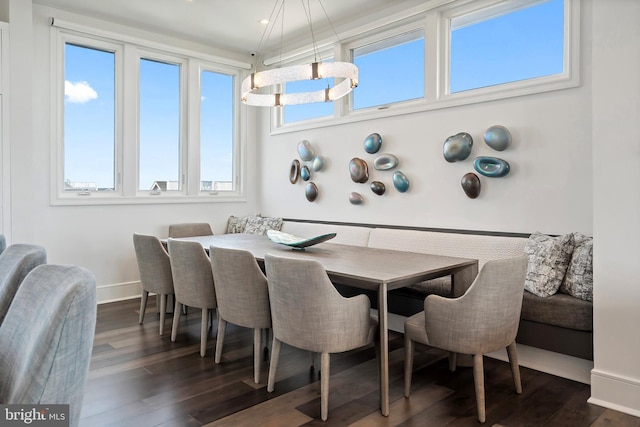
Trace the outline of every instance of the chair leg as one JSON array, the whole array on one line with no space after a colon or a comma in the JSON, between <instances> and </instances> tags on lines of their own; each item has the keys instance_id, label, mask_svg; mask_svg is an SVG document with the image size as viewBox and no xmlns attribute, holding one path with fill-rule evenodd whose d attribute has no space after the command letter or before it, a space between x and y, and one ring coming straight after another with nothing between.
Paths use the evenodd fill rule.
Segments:
<instances>
[{"instance_id":1,"label":"chair leg","mask_svg":"<svg viewBox=\"0 0 640 427\"><path fill-rule=\"evenodd\" d=\"M522 394L522 389L521 380L518 361L515 340L507 348L508 358L509 358L512 374L517 395L518 394Z\"/></svg>"},{"instance_id":2,"label":"chair leg","mask_svg":"<svg viewBox=\"0 0 640 427\"><path fill-rule=\"evenodd\" d=\"M405 332L404 345L405 356L404 369L404 396L409 398L410 394L412 377L413 364L414 350L414 343Z\"/></svg>"},{"instance_id":3,"label":"chair leg","mask_svg":"<svg viewBox=\"0 0 640 427\"><path fill-rule=\"evenodd\" d=\"M164 330L164 326L166 313L167 295L165 294L160 294L159 297L160 301L159 316L160 314L159 334L163 336Z\"/></svg>"},{"instance_id":4,"label":"chair leg","mask_svg":"<svg viewBox=\"0 0 640 427\"><path fill-rule=\"evenodd\" d=\"M264 338L264 342L263 355L263 359L265 362L269 360L269 346L268 348L270 335L270 330L269 328L265 328L264 330L263 328Z\"/></svg>"},{"instance_id":5,"label":"chair leg","mask_svg":"<svg viewBox=\"0 0 640 427\"><path fill-rule=\"evenodd\" d=\"M478 418L481 423L484 423L486 419L485 408L485 394L484 383L483 360L483 354L474 354L473 357L473 369L475 389L477 406Z\"/></svg>"},{"instance_id":6,"label":"chair leg","mask_svg":"<svg viewBox=\"0 0 640 427\"><path fill-rule=\"evenodd\" d=\"M141 301L139 319L139 324L143 324L146 309L149 291L143 290L141 296Z\"/></svg>"},{"instance_id":7,"label":"chair leg","mask_svg":"<svg viewBox=\"0 0 640 427\"><path fill-rule=\"evenodd\" d=\"M321 417L322 421L326 421L328 417L329 384L330 370L330 354L324 351L321 355Z\"/></svg>"},{"instance_id":8,"label":"chair leg","mask_svg":"<svg viewBox=\"0 0 640 427\"><path fill-rule=\"evenodd\" d=\"M255 328L254 331L254 383L259 385L260 380L261 354L262 348L261 350L262 335L261 337L262 332L260 328Z\"/></svg>"},{"instance_id":9,"label":"chair leg","mask_svg":"<svg viewBox=\"0 0 640 427\"><path fill-rule=\"evenodd\" d=\"M310 370L313 371L315 368L315 353L311 351L309 351L310 366Z\"/></svg>"},{"instance_id":10,"label":"chair leg","mask_svg":"<svg viewBox=\"0 0 640 427\"><path fill-rule=\"evenodd\" d=\"M175 342L177 335L178 326L180 318L181 312L181 308L179 308L183 305L176 299L175 301L173 318L171 336L171 342Z\"/></svg>"},{"instance_id":11,"label":"chair leg","mask_svg":"<svg viewBox=\"0 0 640 427\"><path fill-rule=\"evenodd\" d=\"M201 342L200 353L201 357L205 357L206 351L208 331L208 327L209 313L207 308L202 308L201 334Z\"/></svg>"},{"instance_id":12,"label":"chair leg","mask_svg":"<svg viewBox=\"0 0 640 427\"><path fill-rule=\"evenodd\" d=\"M218 328L216 342L216 347L215 352L214 363L218 364L221 362L221 358L227 322L222 317L218 316Z\"/></svg>"},{"instance_id":13,"label":"chair leg","mask_svg":"<svg viewBox=\"0 0 640 427\"><path fill-rule=\"evenodd\" d=\"M453 352L448 352L449 371L453 372L456 370L457 364L457 353Z\"/></svg>"},{"instance_id":14,"label":"chair leg","mask_svg":"<svg viewBox=\"0 0 640 427\"><path fill-rule=\"evenodd\" d=\"M274 389L276 373L279 356L281 346L281 342L274 336L273 338L271 352L271 357L269 369L267 391L272 393Z\"/></svg>"}]
</instances>

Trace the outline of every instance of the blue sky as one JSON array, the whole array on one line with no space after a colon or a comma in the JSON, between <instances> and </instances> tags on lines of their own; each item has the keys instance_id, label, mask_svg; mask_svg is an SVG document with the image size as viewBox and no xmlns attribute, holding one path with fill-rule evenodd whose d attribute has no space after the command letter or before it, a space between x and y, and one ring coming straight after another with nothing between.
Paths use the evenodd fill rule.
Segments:
<instances>
[{"instance_id":1,"label":"blue sky","mask_svg":"<svg viewBox=\"0 0 640 427\"><path fill-rule=\"evenodd\" d=\"M451 93L562 72L563 42L563 0L552 0L502 16L454 30L451 36ZM115 94L115 55L109 52L66 44L65 52L65 181L94 183L100 188L114 188ZM140 65L140 112L139 116L140 190L148 190L155 180L179 181L180 97L179 76L181 66L142 59ZM359 68L359 86L354 91L354 107L358 109L424 96L424 39L417 39L393 48L381 50L357 57L355 61ZM234 103L231 76L205 71L201 77L201 181L231 181L233 174L232 144L233 130L232 116ZM290 122L333 114L333 103L317 103L285 107L285 121ZM319 90L331 82L321 81L288 83L287 91Z\"/></svg>"}]
</instances>

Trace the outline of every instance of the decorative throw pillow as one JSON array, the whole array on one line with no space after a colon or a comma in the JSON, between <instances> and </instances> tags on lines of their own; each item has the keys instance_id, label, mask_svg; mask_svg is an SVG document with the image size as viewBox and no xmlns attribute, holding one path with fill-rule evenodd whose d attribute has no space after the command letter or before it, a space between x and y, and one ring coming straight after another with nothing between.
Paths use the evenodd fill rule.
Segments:
<instances>
[{"instance_id":1,"label":"decorative throw pillow","mask_svg":"<svg viewBox=\"0 0 640 427\"><path fill-rule=\"evenodd\" d=\"M226 233L230 234L237 233L244 233L248 219L250 217L242 217L242 218L231 215L228 220L227 229Z\"/></svg>"},{"instance_id":2,"label":"decorative throw pillow","mask_svg":"<svg viewBox=\"0 0 640 427\"><path fill-rule=\"evenodd\" d=\"M573 233L575 242L574 250L564 279L559 290L576 298L588 301L593 301L593 239L580 233Z\"/></svg>"},{"instance_id":3,"label":"decorative throw pillow","mask_svg":"<svg viewBox=\"0 0 640 427\"><path fill-rule=\"evenodd\" d=\"M253 216L248 218L244 233L257 234L266 234L266 230L275 230L280 231L283 223L283 218L273 218L267 217Z\"/></svg>"},{"instance_id":4,"label":"decorative throw pillow","mask_svg":"<svg viewBox=\"0 0 640 427\"><path fill-rule=\"evenodd\" d=\"M568 234L554 237L535 232L529 238L525 246L525 251L528 256L528 263L525 281L525 289L534 294L541 297L548 297L554 295L558 290L566 273L574 247L574 238L573 234Z\"/></svg>"}]
</instances>

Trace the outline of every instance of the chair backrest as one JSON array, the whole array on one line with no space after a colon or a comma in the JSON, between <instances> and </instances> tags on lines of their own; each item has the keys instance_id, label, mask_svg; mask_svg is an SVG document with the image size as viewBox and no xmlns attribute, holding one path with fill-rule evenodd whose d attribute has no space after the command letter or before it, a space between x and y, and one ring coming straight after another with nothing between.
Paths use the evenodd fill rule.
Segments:
<instances>
[{"instance_id":1,"label":"chair backrest","mask_svg":"<svg viewBox=\"0 0 640 427\"><path fill-rule=\"evenodd\" d=\"M181 223L179 224L171 224L169 227L168 237L173 238L187 237L208 235L212 235L214 234L211 227L209 223Z\"/></svg>"},{"instance_id":2,"label":"chair backrest","mask_svg":"<svg viewBox=\"0 0 640 427\"><path fill-rule=\"evenodd\" d=\"M2 234L0 234L0 255L6 248L6 239L4 235Z\"/></svg>"},{"instance_id":3,"label":"chair backrest","mask_svg":"<svg viewBox=\"0 0 640 427\"><path fill-rule=\"evenodd\" d=\"M46 263L46 250L41 246L25 244L14 244L4 250L0 255L0 326L3 322L3 320L22 281L32 269L39 265Z\"/></svg>"},{"instance_id":4,"label":"chair backrest","mask_svg":"<svg viewBox=\"0 0 640 427\"><path fill-rule=\"evenodd\" d=\"M254 256L249 251L222 248L211 246L209 252L214 281L218 310L221 317L229 322L241 326L253 328L270 328L271 320L267 281Z\"/></svg>"},{"instance_id":5,"label":"chair backrest","mask_svg":"<svg viewBox=\"0 0 640 427\"><path fill-rule=\"evenodd\" d=\"M482 354L504 348L514 341L518 330L523 297L525 276L527 265L527 255L516 257L489 261L484 264L476 278L465 294L458 298L450 299L429 295L424 302L427 334L430 344L452 351L468 354Z\"/></svg>"},{"instance_id":6,"label":"chair backrest","mask_svg":"<svg viewBox=\"0 0 640 427\"><path fill-rule=\"evenodd\" d=\"M188 306L199 308L216 308L216 298L213 277L209 258L200 243L195 242L175 240L170 238L168 241L168 246L176 301Z\"/></svg>"},{"instance_id":7,"label":"chair backrest","mask_svg":"<svg viewBox=\"0 0 640 427\"><path fill-rule=\"evenodd\" d=\"M75 266L41 265L30 272L20 287L0 329L0 402L8 404L69 404L70 426L78 426L95 332L96 314L96 285L94 277L88 270Z\"/></svg>"},{"instance_id":8,"label":"chair backrest","mask_svg":"<svg viewBox=\"0 0 640 427\"><path fill-rule=\"evenodd\" d=\"M370 330L370 303L368 297L360 295L350 298L343 297L334 287L321 264L315 261L285 258L266 253L265 262L271 310L273 334L278 340L298 348L315 352L341 352L367 344L367 337Z\"/></svg>"},{"instance_id":9,"label":"chair backrest","mask_svg":"<svg viewBox=\"0 0 640 427\"><path fill-rule=\"evenodd\" d=\"M142 288L147 291L162 294L173 294L173 284L171 268L169 256L159 239L155 236L134 233L133 239Z\"/></svg>"}]
</instances>

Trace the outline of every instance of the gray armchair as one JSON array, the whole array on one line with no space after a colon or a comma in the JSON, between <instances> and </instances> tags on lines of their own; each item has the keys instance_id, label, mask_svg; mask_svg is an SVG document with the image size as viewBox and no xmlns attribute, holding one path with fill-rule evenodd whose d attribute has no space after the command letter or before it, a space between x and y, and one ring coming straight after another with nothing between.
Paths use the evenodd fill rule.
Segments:
<instances>
[{"instance_id":1,"label":"gray armchair","mask_svg":"<svg viewBox=\"0 0 640 427\"><path fill-rule=\"evenodd\" d=\"M0 326L20 285L23 280L32 269L39 265L47 263L45 248L36 245L22 244L14 244L5 249L0 255Z\"/></svg>"},{"instance_id":2,"label":"gray armchair","mask_svg":"<svg viewBox=\"0 0 640 427\"><path fill-rule=\"evenodd\" d=\"M509 358L515 387L518 394L522 392L515 342L521 311L527 259L526 255L516 258L488 261L483 267L474 281L465 294L458 298L452 299L431 295L425 299L423 311L405 320L405 396L409 398L413 365L414 342L440 348L451 352L450 369L455 370L455 353L468 354L473 355L473 369L479 422L485 422L483 354L506 348Z\"/></svg>"},{"instance_id":3,"label":"gray armchair","mask_svg":"<svg viewBox=\"0 0 640 427\"><path fill-rule=\"evenodd\" d=\"M133 239L142 289L139 323L142 324L144 320L148 296L150 292L155 293L159 296L160 303L159 312L160 319L159 332L163 336L166 311L167 297L174 293L173 286L173 281L169 256L159 239L155 236L134 233Z\"/></svg>"},{"instance_id":4,"label":"gray armchair","mask_svg":"<svg viewBox=\"0 0 640 427\"><path fill-rule=\"evenodd\" d=\"M344 298L334 287L321 264L315 261L283 258L266 253L265 260L272 319L273 340L267 390L273 392L281 342L297 348L321 354L321 417L324 422L328 416L328 403L330 368L330 353L337 353L352 350L373 343L377 329L377 320L370 316L370 302L367 296L361 294L351 298Z\"/></svg>"},{"instance_id":5,"label":"gray armchair","mask_svg":"<svg viewBox=\"0 0 640 427\"><path fill-rule=\"evenodd\" d=\"M260 381L261 354L262 342L261 336L263 329L271 328L271 317L267 284L267 280L253 255L249 251L227 249L211 246L209 251L218 307L218 330L216 342L215 363L220 363L227 321L240 326L254 329L254 381L257 385Z\"/></svg>"},{"instance_id":6,"label":"gray armchair","mask_svg":"<svg viewBox=\"0 0 640 427\"><path fill-rule=\"evenodd\" d=\"M0 402L6 404L69 404L69 426L78 426L92 349L96 319L96 285L93 275L87 270L74 266L40 265L27 275L17 292L0 330Z\"/></svg>"},{"instance_id":7,"label":"gray armchair","mask_svg":"<svg viewBox=\"0 0 640 427\"><path fill-rule=\"evenodd\" d=\"M195 242L175 240L170 238L168 242L168 246L175 293L175 304L171 337L171 342L176 340L182 305L202 309L201 336L201 345L200 356L205 357L208 332L209 310L217 307L216 297L210 260L200 243Z\"/></svg>"},{"instance_id":8,"label":"gray armchair","mask_svg":"<svg viewBox=\"0 0 640 427\"><path fill-rule=\"evenodd\" d=\"M211 227L209 223L181 223L179 224L171 224L169 227L168 237L171 238L189 237L196 236L212 235L214 234Z\"/></svg>"}]
</instances>

